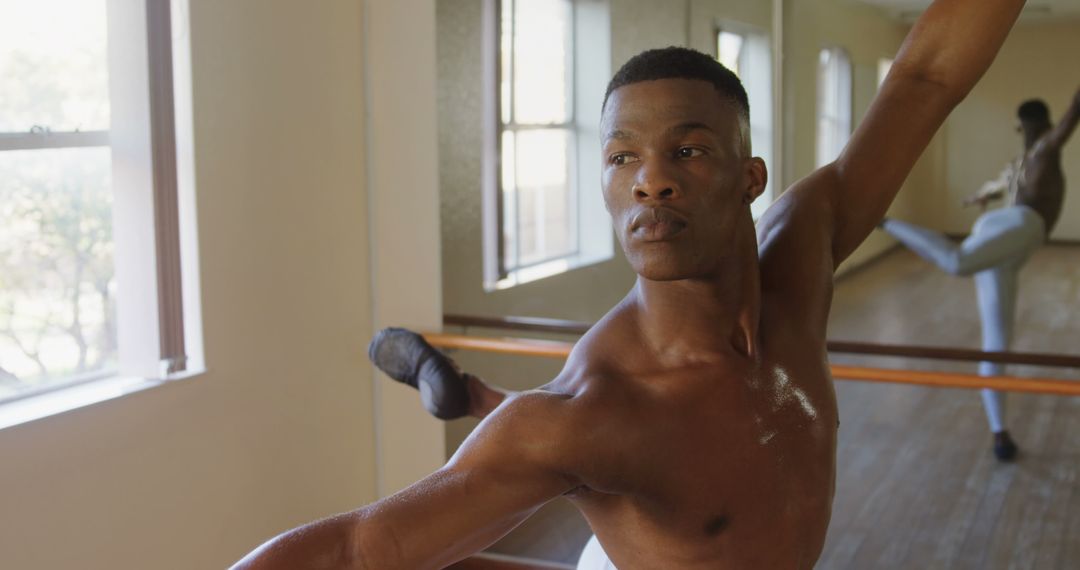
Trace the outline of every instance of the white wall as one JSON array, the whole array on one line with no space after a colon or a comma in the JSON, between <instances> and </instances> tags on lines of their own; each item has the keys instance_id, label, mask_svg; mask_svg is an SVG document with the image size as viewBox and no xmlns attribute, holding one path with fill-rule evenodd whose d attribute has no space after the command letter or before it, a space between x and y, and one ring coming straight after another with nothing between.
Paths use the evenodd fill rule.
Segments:
<instances>
[{"instance_id":1,"label":"white wall","mask_svg":"<svg viewBox=\"0 0 1080 570\"><path fill-rule=\"evenodd\" d=\"M418 21L433 21L434 1L371 0L378 49L364 36L363 0L311 2L284 0L191 0L191 29L196 176L201 250L201 288L208 373L195 378L0 431L0 567L16 569L164 569L221 568L280 530L375 499L376 459L372 375L364 350L373 328L373 299L380 299L383 319L398 320L403 299L370 278L372 245L385 260L395 250L384 242L387 234L403 241L394 247L418 247L421 261L439 248L434 184L413 194L427 197L414 212L418 219L436 220L429 227L370 236L369 214L402 209L384 179L366 171L364 49L385 52L393 37L408 37L397 10L409 10ZM433 44L420 41L393 54L422 80L434 80ZM439 285L435 277L403 291L426 297L410 318L437 322ZM409 435L411 415L423 416L414 396L406 407L389 409L383 428ZM420 118L401 127L419 138L414 147L434 149L434 127ZM432 151L410 162L412 180L435 179L435 157ZM441 458L442 438L428 430L412 442L421 451L427 443ZM381 80L408 84L411 72L383 73ZM423 93L393 103L423 105ZM369 212L369 185L382 197ZM385 132L372 132L371 146L380 145Z\"/></svg>"}]
</instances>

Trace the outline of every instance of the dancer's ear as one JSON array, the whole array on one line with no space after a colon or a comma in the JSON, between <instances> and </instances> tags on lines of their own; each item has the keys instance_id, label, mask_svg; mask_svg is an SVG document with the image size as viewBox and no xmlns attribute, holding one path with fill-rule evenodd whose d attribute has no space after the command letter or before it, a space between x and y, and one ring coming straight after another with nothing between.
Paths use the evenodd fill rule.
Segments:
<instances>
[{"instance_id":1,"label":"dancer's ear","mask_svg":"<svg viewBox=\"0 0 1080 570\"><path fill-rule=\"evenodd\" d=\"M758 157L752 157L744 160L743 165L743 175L744 185L742 189L744 204L749 205L763 193L768 181L768 173L764 160Z\"/></svg>"}]
</instances>

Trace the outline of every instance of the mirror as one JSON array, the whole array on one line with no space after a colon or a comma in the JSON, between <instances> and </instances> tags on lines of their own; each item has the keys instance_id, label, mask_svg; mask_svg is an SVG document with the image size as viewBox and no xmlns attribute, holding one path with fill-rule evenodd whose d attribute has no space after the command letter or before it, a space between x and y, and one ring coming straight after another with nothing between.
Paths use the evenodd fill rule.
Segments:
<instances>
[{"instance_id":1,"label":"mirror","mask_svg":"<svg viewBox=\"0 0 1080 570\"><path fill-rule=\"evenodd\" d=\"M1079 1L1030 4L989 71L962 104L954 111L916 167L889 215L959 239L969 235L984 209L963 206L964 199L995 178L1023 151L1023 138L1017 131L1016 109L1026 99L1039 98L1048 102L1052 121L1059 119L1071 102L1080 81L1057 66L1062 53L1077 43ZM979 349L980 322L974 278L952 277L879 231L853 256L837 286L829 337L892 344L917 344ZM1080 351L1080 332L1073 317L1075 273L1070 270L1080 259L1080 248L1073 247L1080 236L1080 209L1066 192L1065 205L1045 247L1035 249L1019 274L1012 351L1076 354ZM859 116L873 90L869 84L875 73L874 53L855 59L854 115ZM896 2L868 0L899 21L912 21L925 2ZM1067 181L1080 175L1080 146L1074 142L1066 147L1061 161ZM1009 374L1070 377L1075 371L1013 367ZM947 369L975 370L974 364L932 363ZM1004 200L991 203L988 212L1006 205Z\"/></svg>"},{"instance_id":2,"label":"mirror","mask_svg":"<svg viewBox=\"0 0 1080 570\"><path fill-rule=\"evenodd\" d=\"M1054 497L1079 496L1058 473L1070 450L1066 434L1080 411L1074 399L1010 395L1008 414L1025 458L1011 472L994 463L979 397L968 392L837 382L842 415L838 454L837 495L830 537L818 568L862 567L949 567L977 559L1050 567L1061 548L1048 537L1027 549L1020 541L1037 535L1042 513L1063 525L1080 524L1080 510L1056 503ZM772 174L769 191L754 208L758 216L773 195L836 155L869 106L911 24L929 2L896 0L577 0L575 16L586 20L545 56L562 58L589 44L591 61L545 80L594 84L642 49L682 44L714 55L739 72L750 93L754 153L765 158ZM489 207L481 190L494 172L484 155L515 160L487 136L497 127L491 105L519 97L513 66L499 68L503 81L487 78L497 31L511 25L494 10L494 0L439 0L437 13L444 312L464 315L544 317L594 322L622 298L635 276L617 248L551 260L543 252L564 250L576 224L567 207L542 200L545 173L515 173L520 197ZM1080 86L1080 77L1068 64L1080 50L1080 0L1055 0L1030 5L989 72L943 127L912 172L889 215L957 238L968 235L982 211L961 206L964 198L1000 173L1023 149L1015 118L1018 104L1031 97L1044 98L1057 121ZM951 277L902 246L883 231L876 231L840 269L830 321L830 339L979 350L980 322L973 277ZM1069 194L1048 244L1035 248L1019 275L1012 350L1080 356L1080 202ZM589 532L572 507L559 500L494 548L498 552L572 563ZM465 369L513 390L540 386L557 374L562 362L459 351L453 355ZM835 354L832 362L899 368L976 372L978 364ZM1009 375L1078 378L1076 370L1011 365ZM1062 157L1066 180L1080 182L1080 142L1073 141ZM447 426L447 453L452 453L476 423L460 419ZM497 119L524 130L578 128L565 114L548 126L519 123L509 114ZM601 92L583 100L572 98L576 112L594 119ZM524 255L484 254L509 231L515 238L502 244ZM595 172L589 172L573 191L598 193ZM516 0L523 5L561 4L556 0ZM472 326L469 333L515 334ZM575 337L543 333L529 336L565 340ZM527 70L530 62L524 55L515 64ZM587 124L578 145L588 144ZM563 205L579 199L560 194Z\"/></svg>"}]
</instances>

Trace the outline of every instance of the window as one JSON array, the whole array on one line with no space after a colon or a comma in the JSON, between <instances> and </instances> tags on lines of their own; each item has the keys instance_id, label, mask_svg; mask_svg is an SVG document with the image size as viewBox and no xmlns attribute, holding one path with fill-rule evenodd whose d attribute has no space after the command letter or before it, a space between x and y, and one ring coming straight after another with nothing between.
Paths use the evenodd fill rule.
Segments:
<instances>
[{"instance_id":1,"label":"window","mask_svg":"<svg viewBox=\"0 0 1080 570\"><path fill-rule=\"evenodd\" d=\"M0 0L0 111L0 408L72 386L121 377L162 380L200 366L194 326L184 327L184 317L198 305L192 287L194 275L181 275L193 266L193 236L180 225L192 215L190 163L189 93L174 92L174 79L187 86L185 2L125 0ZM0 427L13 423L0 416Z\"/></svg>"},{"instance_id":2,"label":"window","mask_svg":"<svg viewBox=\"0 0 1080 570\"><path fill-rule=\"evenodd\" d=\"M111 154L108 144L109 110L106 53L106 17L104 2L33 2L1 0L0 11L0 73L5 79L0 86L0 399L68 378L110 373L116 370L115 283L112 231ZM67 17L52 19L53 13L65 13Z\"/></svg>"},{"instance_id":3,"label":"window","mask_svg":"<svg viewBox=\"0 0 1080 570\"><path fill-rule=\"evenodd\" d=\"M878 62L877 71L878 85L880 88L888 74L891 69L894 60L890 58L881 58Z\"/></svg>"},{"instance_id":4,"label":"window","mask_svg":"<svg viewBox=\"0 0 1080 570\"><path fill-rule=\"evenodd\" d=\"M607 39L597 21L606 19L606 3L595 0L489 0L492 35L498 38L486 49L491 87L489 111L495 118L493 128L487 129L485 213L485 287L489 290L505 288L611 257L611 233L598 186L598 163L594 169L584 162L599 162L597 128L610 49L595 45ZM591 30L586 36L577 33L578 28Z\"/></svg>"},{"instance_id":5,"label":"window","mask_svg":"<svg viewBox=\"0 0 1080 570\"><path fill-rule=\"evenodd\" d=\"M834 47L823 49L819 54L817 115L818 119L817 134L816 163L819 168L835 160L846 145L850 137L852 129L852 67L847 53L843 48Z\"/></svg>"},{"instance_id":6,"label":"window","mask_svg":"<svg viewBox=\"0 0 1080 570\"><path fill-rule=\"evenodd\" d=\"M753 153L764 160L771 174L773 170L773 128L772 51L769 36L750 27L735 23L722 23L717 31L717 60L740 77L747 92L751 110L750 127ZM771 203L774 195L771 175L765 191L751 206L752 215L756 219L761 216Z\"/></svg>"}]
</instances>

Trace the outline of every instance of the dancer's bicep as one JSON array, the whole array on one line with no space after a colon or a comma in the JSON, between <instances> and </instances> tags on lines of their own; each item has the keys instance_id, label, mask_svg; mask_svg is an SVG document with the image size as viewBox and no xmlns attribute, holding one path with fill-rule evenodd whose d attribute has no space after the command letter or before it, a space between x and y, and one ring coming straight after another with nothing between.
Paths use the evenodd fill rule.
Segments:
<instances>
[{"instance_id":1,"label":"dancer's bicep","mask_svg":"<svg viewBox=\"0 0 1080 570\"><path fill-rule=\"evenodd\" d=\"M575 463L572 439L559 436L565 424L566 405L564 396L548 393L528 392L511 396L481 423L466 440L444 468L379 505L394 521L394 540L400 550L401 568L441 568L486 548L514 528L544 504L578 485L568 466Z\"/></svg>"}]
</instances>

